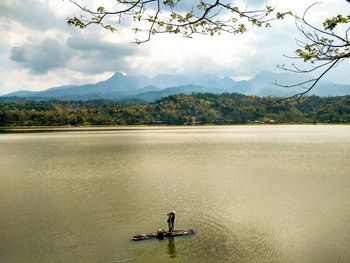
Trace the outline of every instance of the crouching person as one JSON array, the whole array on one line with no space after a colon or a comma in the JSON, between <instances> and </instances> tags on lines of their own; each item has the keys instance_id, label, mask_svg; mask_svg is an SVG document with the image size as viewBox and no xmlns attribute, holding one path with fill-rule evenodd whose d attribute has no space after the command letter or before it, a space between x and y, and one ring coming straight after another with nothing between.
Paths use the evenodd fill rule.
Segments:
<instances>
[{"instance_id":1,"label":"crouching person","mask_svg":"<svg viewBox=\"0 0 350 263\"><path fill-rule=\"evenodd\" d=\"M156 234L157 239L162 240L163 240L166 232L165 230L159 229Z\"/></svg>"}]
</instances>

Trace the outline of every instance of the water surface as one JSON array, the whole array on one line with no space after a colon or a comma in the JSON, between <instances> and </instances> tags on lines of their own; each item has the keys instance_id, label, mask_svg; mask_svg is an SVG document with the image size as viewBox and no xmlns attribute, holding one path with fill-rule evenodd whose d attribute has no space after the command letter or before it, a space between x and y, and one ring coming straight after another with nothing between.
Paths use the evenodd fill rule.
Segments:
<instances>
[{"instance_id":1,"label":"water surface","mask_svg":"<svg viewBox=\"0 0 350 263\"><path fill-rule=\"evenodd\" d=\"M234 126L230 127L210 127L138 129L12 134L0 134L0 262L350 262L350 126ZM135 234L166 228L166 213L173 209L177 212L175 227L179 229L194 228L199 232L194 236L174 238L175 240L131 242L130 238Z\"/></svg>"}]
</instances>

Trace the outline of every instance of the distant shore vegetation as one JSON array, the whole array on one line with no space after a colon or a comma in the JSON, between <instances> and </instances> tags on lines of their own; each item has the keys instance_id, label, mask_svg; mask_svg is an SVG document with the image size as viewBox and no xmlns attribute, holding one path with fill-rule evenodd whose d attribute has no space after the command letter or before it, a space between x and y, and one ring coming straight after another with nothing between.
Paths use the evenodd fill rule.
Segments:
<instances>
[{"instance_id":1,"label":"distant shore vegetation","mask_svg":"<svg viewBox=\"0 0 350 263\"><path fill-rule=\"evenodd\" d=\"M266 123L270 124L281 123L350 123L350 96L328 97L309 96L298 102L285 100L275 104L276 98L249 96L238 94L224 94L199 93L187 95L175 95L166 97L151 103L123 102L108 100L78 101L60 101L56 100L44 101L38 101L22 100L9 102L0 100L0 127L38 126L80 126L103 125L201 125L212 124L216 125L233 124Z\"/></svg>"}]
</instances>

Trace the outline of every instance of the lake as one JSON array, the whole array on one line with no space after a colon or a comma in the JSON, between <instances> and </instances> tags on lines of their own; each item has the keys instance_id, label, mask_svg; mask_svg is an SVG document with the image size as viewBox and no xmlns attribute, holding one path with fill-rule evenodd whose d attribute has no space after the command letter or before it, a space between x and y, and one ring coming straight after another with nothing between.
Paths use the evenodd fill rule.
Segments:
<instances>
[{"instance_id":1,"label":"lake","mask_svg":"<svg viewBox=\"0 0 350 263\"><path fill-rule=\"evenodd\" d=\"M121 129L109 129L69 132L0 134L0 262L236 262L350 262L350 126L332 125L279 125L275 126L174 127ZM134 242L129 240L136 234L152 232L160 228L167 229L166 214L172 210L176 211L175 229L196 228L196 235L160 241L156 240Z\"/></svg>"}]
</instances>

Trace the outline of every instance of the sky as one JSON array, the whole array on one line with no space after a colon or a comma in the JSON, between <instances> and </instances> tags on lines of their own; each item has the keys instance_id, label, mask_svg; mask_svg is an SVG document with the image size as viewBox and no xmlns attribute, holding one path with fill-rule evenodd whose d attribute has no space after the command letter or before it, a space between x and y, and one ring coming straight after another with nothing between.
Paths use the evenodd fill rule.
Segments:
<instances>
[{"instance_id":1,"label":"sky","mask_svg":"<svg viewBox=\"0 0 350 263\"><path fill-rule=\"evenodd\" d=\"M288 18L282 21L273 22L271 28L253 28L243 35L223 34L212 37L197 35L191 40L180 36L162 34L154 36L149 42L139 45L132 43L135 37L128 22L118 27L118 31L113 33L94 26L82 30L74 27L67 26L65 18L81 14L80 10L66 0L0 0L0 95L19 90L29 90L36 91L58 86L76 84L94 83L108 78L116 72L152 76L159 74L209 74L221 77L230 77L236 80L248 79L263 71L279 72L276 64L290 64L294 62L284 56L293 56L296 48L296 39L300 38L300 34L296 28L294 19ZM310 22L320 24L324 19L339 13L348 15L350 11L350 4L344 0L326 0L310 11ZM302 15L305 9L316 0L296 0L292 1L274 0L266 3L281 11L290 10L297 14ZM324 79L338 83L350 84L350 63L347 61L340 64L329 73ZM94 8L102 4L113 7L113 0L78 0L82 5ZM250 8L258 8L267 2L260 0L246 0ZM197 1L184 0L184 9Z\"/></svg>"}]
</instances>

